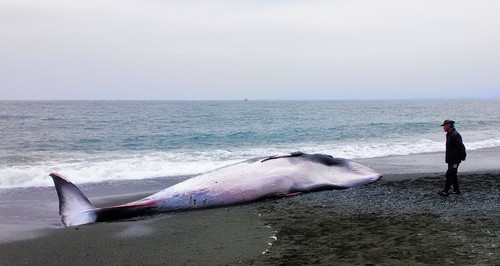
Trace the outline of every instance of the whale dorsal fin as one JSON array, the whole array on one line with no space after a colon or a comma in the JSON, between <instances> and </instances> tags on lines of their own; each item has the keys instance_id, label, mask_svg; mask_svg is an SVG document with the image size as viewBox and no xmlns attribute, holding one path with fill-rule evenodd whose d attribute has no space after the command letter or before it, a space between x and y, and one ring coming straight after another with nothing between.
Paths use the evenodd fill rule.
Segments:
<instances>
[{"instance_id":1,"label":"whale dorsal fin","mask_svg":"<svg viewBox=\"0 0 500 266\"><path fill-rule=\"evenodd\" d=\"M289 154L281 155L276 155L268 157L260 161L263 162L267 161L269 160L282 158L293 157L297 157L303 155L304 155L304 153L300 151L296 151Z\"/></svg>"}]
</instances>

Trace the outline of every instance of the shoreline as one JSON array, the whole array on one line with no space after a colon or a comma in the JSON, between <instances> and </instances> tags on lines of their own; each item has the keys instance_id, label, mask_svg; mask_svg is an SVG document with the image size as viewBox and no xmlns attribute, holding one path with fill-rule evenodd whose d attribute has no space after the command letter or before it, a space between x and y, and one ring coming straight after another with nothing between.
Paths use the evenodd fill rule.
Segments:
<instances>
[{"instance_id":1,"label":"shoreline","mask_svg":"<svg viewBox=\"0 0 500 266\"><path fill-rule=\"evenodd\" d=\"M444 175L447 169L443 152L424 153L420 154L402 155L382 157L373 158L355 159L353 160L368 166L383 174L385 180L394 180L386 177L398 176L403 177L421 175ZM494 147L468 151L467 159L460 164L458 173L468 174L494 172L500 172L500 166L497 161L500 161L500 147Z\"/></svg>"},{"instance_id":2,"label":"shoreline","mask_svg":"<svg viewBox=\"0 0 500 266\"><path fill-rule=\"evenodd\" d=\"M483 264L492 265L499 264L500 221L500 171L481 171L471 173L459 172L459 180L463 194L444 198L436 194L444 184L444 178L439 174L405 174L377 183L345 190L323 191L276 199L271 199L240 205L203 210L169 213L119 222L94 224L78 227L42 230L40 236L31 239L0 243L0 260L7 265L99 264L208 265L234 265L341 264L451 264L468 265Z\"/></svg>"}]
</instances>

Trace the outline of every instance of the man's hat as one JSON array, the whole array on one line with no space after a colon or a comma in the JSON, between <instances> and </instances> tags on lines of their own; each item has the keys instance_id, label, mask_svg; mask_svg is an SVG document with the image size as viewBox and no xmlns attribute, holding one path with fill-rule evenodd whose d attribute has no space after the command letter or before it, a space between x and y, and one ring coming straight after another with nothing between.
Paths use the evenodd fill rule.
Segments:
<instances>
[{"instance_id":1,"label":"man's hat","mask_svg":"<svg viewBox=\"0 0 500 266\"><path fill-rule=\"evenodd\" d=\"M447 120L449 119L445 120L441 126L443 126L447 124L451 125L449 126L454 126L455 121L451 120Z\"/></svg>"}]
</instances>

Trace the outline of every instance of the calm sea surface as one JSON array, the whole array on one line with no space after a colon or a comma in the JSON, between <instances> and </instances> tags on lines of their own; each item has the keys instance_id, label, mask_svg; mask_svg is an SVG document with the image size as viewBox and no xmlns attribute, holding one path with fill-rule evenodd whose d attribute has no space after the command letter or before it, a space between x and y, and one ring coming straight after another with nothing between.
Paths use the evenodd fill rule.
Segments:
<instances>
[{"instance_id":1,"label":"calm sea surface","mask_svg":"<svg viewBox=\"0 0 500 266\"><path fill-rule=\"evenodd\" d=\"M444 134L440 125L444 119L454 119L469 151L500 146L500 100L424 100L392 100L388 101L0 101L0 188L19 187L52 186L49 172L59 172L77 182L98 182L106 180L141 179L196 174L249 158L298 151L330 154L334 156L355 159L437 152L444 151Z\"/></svg>"}]
</instances>

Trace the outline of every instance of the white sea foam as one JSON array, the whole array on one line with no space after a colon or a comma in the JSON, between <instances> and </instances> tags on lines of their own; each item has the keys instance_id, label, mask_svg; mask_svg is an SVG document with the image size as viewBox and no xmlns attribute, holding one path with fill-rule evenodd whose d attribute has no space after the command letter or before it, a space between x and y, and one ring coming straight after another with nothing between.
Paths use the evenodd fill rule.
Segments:
<instances>
[{"instance_id":1,"label":"white sea foam","mask_svg":"<svg viewBox=\"0 0 500 266\"><path fill-rule=\"evenodd\" d=\"M48 174L52 172L57 172L67 177L72 181L76 183L97 182L108 180L141 179L169 176L191 175L207 171L233 162L230 160L222 160L214 158L208 158L206 154L170 153L166 152L162 153L158 152L150 153L141 152L137 153L126 152L122 155L108 154L89 155L86 157L79 155L69 159L62 158L54 160L41 162L31 165L12 166L0 168L0 188L13 187L52 186L52 181Z\"/></svg>"},{"instance_id":2,"label":"white sea foam","mask_svg":"<svg viewBox=\"0 0 500 266\"><path fill-rule=\"evenodd\" d=\"M48 174L52 172L57 172L67 177L75 183L98 182L109 180L143 179L173 176L194 175L254 157L261 157L297 151L312 153L323 153L338 157L350 159L369 158L437 152L444 152L444 142L427 139L423 139L414 142L407 142L403 141L362 143L324 144L319 145L309 144L304 144L280 146L270 148L266 147L245 149L193 151L183 150L159 152L155 151L145 151L105 152L88 154L84 153L47 154L39 153L30 155L38 160L28 160L24 163L0 165L0 188L19 187L52 186L52 181ZM468 150L476 150L485 148L500 147L500 138L465 143ZM39 158L50 158L44 160Z\"/></svg>"}]
</instances>

